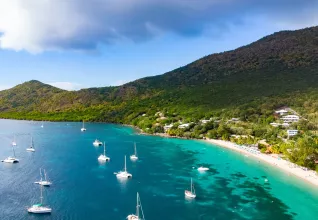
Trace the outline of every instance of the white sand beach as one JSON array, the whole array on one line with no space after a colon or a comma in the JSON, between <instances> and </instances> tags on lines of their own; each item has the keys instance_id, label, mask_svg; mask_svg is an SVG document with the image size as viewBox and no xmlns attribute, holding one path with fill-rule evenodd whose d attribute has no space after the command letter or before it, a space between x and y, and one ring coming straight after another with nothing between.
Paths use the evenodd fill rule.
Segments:
<instances>
[{"instance_id":1,"label":"white sand beach","mask_svg":"<svg viewBox=\"0 0 318 220\"><path fill-rule=\"evenodd\" d=\"M206 139L206 141L222 147L225 147L242 153L247 156L252 156L260 160L268 163L274 166L298 177L314 185L318 186L318 176L316 172L311 170L307 170L304 168L290 162L281 158L276 155L269 155L261 153L258 151L253 150L248 147L241 146L231 142L227 141L211 139Z\"/></svg>"}]
</instances>

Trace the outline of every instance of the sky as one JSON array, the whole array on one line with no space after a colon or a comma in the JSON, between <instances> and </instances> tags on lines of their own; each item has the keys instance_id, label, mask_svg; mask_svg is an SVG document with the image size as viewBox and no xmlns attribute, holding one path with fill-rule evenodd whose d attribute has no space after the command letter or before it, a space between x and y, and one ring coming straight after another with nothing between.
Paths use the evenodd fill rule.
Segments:
<instances>
[{"instance_id":1,"label":"sky","mask_svg":"<svg viewBox=\"0 0 318 220\"><path fill-rule=\"evenodd\" d=\"M209 54L230 50L250 43L275 32L283 30L294 30L318 25L318 0L9 0L0 0L0 90L6 89L27 81L34 79L68 90L77 90L82 88L120 85L143 77L162 74L184 65Z\"/></svg>"}]
</instances>

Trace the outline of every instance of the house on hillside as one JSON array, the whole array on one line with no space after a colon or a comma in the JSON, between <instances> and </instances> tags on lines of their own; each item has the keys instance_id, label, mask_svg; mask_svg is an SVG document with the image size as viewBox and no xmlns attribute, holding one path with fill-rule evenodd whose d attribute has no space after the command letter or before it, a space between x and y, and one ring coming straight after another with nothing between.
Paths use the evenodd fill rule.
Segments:
<instances>
[{"instance_id":1,"label":"house on hillside","mask_svg":"<svg viewBox=\"0 0 318 220\"><path fill-rule=\"evenodd\" d=\"M165 132L172 128L173 126L173 124L169 124L171 125L166 125L164 126L164 130Z\"/></svg>"},{"instance_id":2,"label":"house on hillside","mask_svg":"<svg viewBox=\"0 0 318 220\"><path fill-rule=\"evenodd\" d=\"M186 124L182 124L177 127L179 128L185 128L189 127L190 123L184 123Z\"/></svg>"},{"instance_id":3,"label":"house on hillside","mask_svg":"<svg viewBox=\"0 0 318 220\"><path fill-rule=\"evenodd\" d=\"M205 124L211 121L211 119L208 120L204 119L199 121L203 124Z\"/></svg>"},{"instance_id":4,"label":"house on hillside","mask_svg":"<svg viewBox=\"0 0 318 220\"><path fill-rule=\"evenodd\" d=\"M276 110L275 113L281 115L283 115L289 112L285 109L279 109L281 110Z\"/></svg>"},{"instance_id":5,"label":"house on hillside","mask_svg":"<svg viewBox=\"0 0 318 220\"><path fill-rule=\"evenodd\" d=\"M284 116L280 119L284 121L284 123L298 122L300 118L299 116L295 115L288 115Z\"/></svg>"}]
</instances>

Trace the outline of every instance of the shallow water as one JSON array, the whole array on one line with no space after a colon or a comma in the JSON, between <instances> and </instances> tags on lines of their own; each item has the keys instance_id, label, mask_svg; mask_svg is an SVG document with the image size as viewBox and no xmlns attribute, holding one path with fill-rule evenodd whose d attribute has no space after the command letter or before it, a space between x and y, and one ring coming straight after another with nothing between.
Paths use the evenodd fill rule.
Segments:
<instances>
[{"instance_id":1,"label":"shallow water","mask_svg":"<svg viewBox=\"0 0 318 220\"><path fill-rule=\"evenodd\" d=\"M87 133L80 132L81 123L70 123L66 122L58 123L44 122L44 128L40 127L41 123L25 121L0 120L0 158L3 159L12 154L10 144L15 132L17 141L16 154L21 162L17 164L0 164L0 220L23 219L74 219L78 220L95 219L125 219L127 215L135 212L136 192L140 193L143 209L146 219L167 219L176 220L199 219L203 220L224 219L268 219L272 220L295 219L315 220L318 215L318 189L269 165L261 163L254 159L229 150L200 141L173 139L138 135L132 128L109 124L86 123ZM26 213L26 207L38 202L40 193L39 186L32 183L39 179L39 167L45 168L53 184L50 188L44 188L45 203L54 209L51 215L38 216ZM107 154L111 159L110 163L101 164L96 160L103 151L103 147L95 147L91 144L96 138L106 142ZM127 170L134 175L132 179L124 182L118 181L114 173L122 169L124 165L124 155L127 155ZM187 200L184 196L184 190L190 187L190 180L192 176L197 194L196 200ZM136 163L129 160L129 155L133 153L133 145L136 141L139 159ZM24 150L30 145L30 134L33 136L36 150L35 154ZM200 173L195 169L201 165L209 166L210 170L204 173Z\"/></svg>"}]
</instances>

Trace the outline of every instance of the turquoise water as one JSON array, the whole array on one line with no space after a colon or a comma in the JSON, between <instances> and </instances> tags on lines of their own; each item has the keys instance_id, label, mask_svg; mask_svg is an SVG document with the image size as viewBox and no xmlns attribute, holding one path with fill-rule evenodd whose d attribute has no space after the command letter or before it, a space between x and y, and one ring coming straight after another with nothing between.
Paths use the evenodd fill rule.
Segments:
<instances>
[{"instance_id":1,"label":"turquoise water","mask_svg":"<svg viewBox=\"0 0 318 220\"><path fill-rule=\"evenodd\" d=\"M17 141L16 154L21 162L17 164L8 164L0 163L0 220L25 219L54 219L73 220L125 219L127 215L135 212L136 192L140 193L143 209L146 219L188 220L193 219L209 220L218 219L268 219L272 220L295 219L315 220L318 215L318 189L298 179L250 157L246 157L238 153L200 141L173 139L138 135L132 128L109 124L86 123L87 133L80 133L81 123L45 123L43 128L36 122L4 120L0 120L0 159L11 155L10 143L15 132ZM39 198L39 186L32 183L39 179L39 167L45 168L54 185L44 190L45 203L51 206L53 210L52 214L42 216L34 215L26 213L26 207L38 202ZM120 182L113 173L122 169L124 164L124 154L128 156L133 153L133 142L136 142L140 160L134 162L127 160L127 167L133 178L125 182ZM98 162L97 158L103 151L103 147L94 147L92 143L97 138L106 142L108 154L112 161L103 165ZM187 200L184 196L184 190L189 188L192 176L197 194L196 200ZM25 152L30 142L30 133L34 138L36 153ZM204 174L199 174L196 168L201 165L209 166L210 170Z\"/></svg>"}]
</instances>

